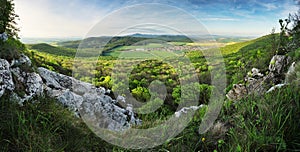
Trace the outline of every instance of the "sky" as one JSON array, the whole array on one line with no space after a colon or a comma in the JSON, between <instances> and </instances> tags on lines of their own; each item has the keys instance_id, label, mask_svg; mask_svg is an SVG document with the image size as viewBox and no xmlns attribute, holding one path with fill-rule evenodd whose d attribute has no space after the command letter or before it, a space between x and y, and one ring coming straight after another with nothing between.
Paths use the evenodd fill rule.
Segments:
<instances>
[{"instance_id":1,"label":"sky","mask_svg":"<svg viewBox=\"0 0 300 152\"><path fill-rule=\"evenodd\" d=\"M21 17L18 22L18 26L21 30L19 34L21 38L24 37L57 38L76 37L83 38L89 36L101 36L105 35L109 36L119 34L145 33L148 34L168 34L189 33L198 34L203 33L214 35L249 36L261 36L271 33L273 27L279 29L278 19L287 17L289 13L296 13L300 7L297 4L300 0L142 0L144 1L136 0L14 0L15 4L15 12Z\"/></svg>"}]
</instances>

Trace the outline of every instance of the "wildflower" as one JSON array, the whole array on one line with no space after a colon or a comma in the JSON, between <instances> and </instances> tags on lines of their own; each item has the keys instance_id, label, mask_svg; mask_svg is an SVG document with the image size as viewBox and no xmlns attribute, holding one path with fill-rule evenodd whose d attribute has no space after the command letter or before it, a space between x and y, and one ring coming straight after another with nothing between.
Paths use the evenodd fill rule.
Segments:
<instances>
[{"instance_id":1,"label":"wildflower","mask_svg":"<svg viewBox=\"0 0 300 152\"><path fill-rule=\"evenodd\" d=\"M201 140L202 140L203 143L205 140L204 136Z\"/></svg>"}]
</instances>

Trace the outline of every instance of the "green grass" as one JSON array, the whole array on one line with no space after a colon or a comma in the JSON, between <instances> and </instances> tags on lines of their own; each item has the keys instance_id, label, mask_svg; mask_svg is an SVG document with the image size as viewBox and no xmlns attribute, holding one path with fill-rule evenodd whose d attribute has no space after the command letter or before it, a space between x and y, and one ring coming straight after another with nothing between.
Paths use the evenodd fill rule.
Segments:
<instances>
[{"instance_id":1,"label":"green grass","mask_svg":"<svg viewBox=\"0 0 300 152\"><path fill-rule=\"evenodd\" d=\"M153 151L211 151L215 150L220 151L291 151L300 150L300 134L299 130L300 120L300 99L299 88L288 87L260 97L250 97L234 104L226 102L217 121L224 122L230 127L228 132L222 136L215 135L210 132L203 134L198 134L198 128L201 122L201 118L205 112L205 108L197 111L189 125L178 135L174 138L167 141L162 145L148 150ZM48 97L41 97L33 103L27 102L21 107L14 102L7 100L7 96L3 96L0 101L1 109L0 114L1 118L0 123L0 146L1 151L131 151L110 144L95 136L79 118L77 118L65 108L54 100ZM164 122L164 117L158 118L155 116L146 118L145 126ZM133 150L136 151L145 151L143 150Z\"/></svg>"},{"instance_id":2,"label":"green grass","mask_svg":"<svg viewBox=\"0 0 300 152\"><path fill-rule=\"evenodd\" d=\"M224 107L223 112L220 117L224 121L228 122L232 125L227 136L226 145L222 150L229 151L238 151L237 147L243 151L291 151L300 150L300 134L299 130L300 120L300 99L299 88L291 86L276 91L261 97L249 97L241 101L234 105Z\"/></svg>"},{"instance_id":3,"label":"green grass","mask_svg":"<svg viewBox=\"0 0 300 152\"><path fill-rule=\"evenodd\" d=\"M112 146L93 134L81 119L74 116L68 109L63 107L63 105L57 103L57 101L48 97L40 97L34 100L34 103L28 102L23 105L25 106L20 106L13 101L9 101L7 96L0 98L0 114L1 118L0 123L0 151L110 151L113 149L120 149L120 148Z\"/></svg>"}]
</instances>

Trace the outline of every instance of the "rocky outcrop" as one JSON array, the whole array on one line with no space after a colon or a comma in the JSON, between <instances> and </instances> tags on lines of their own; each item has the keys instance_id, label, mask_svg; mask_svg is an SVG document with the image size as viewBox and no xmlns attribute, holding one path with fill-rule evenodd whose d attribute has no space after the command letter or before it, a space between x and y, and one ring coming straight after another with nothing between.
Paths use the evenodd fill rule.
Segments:
<instances>
[{"instance_id":1,"label":"rocky outcrop","mask_svg":"<svg viewBox=\"0 0 300 152\"><path fill-rule=\"evenodd\" d=\"M12 75L10 71L10 66L8 62L9 61L3 60L5 59L0 59L0 97L4 94L6 90L11 91L13 91L15 87L13 82Z\"/></svg>"},{"instance_id":2,"label":"rocky outcrop","mask_svg":"<svg viewBox=\"0 0 300 152\"><path fill-rule=\"evenodd\" d=\"M112 130L122 130L128 128L132 124L139 124L140 120L135 118L132 107L128 104L127 107L123 108L116 105L118 101L126 102L124 97L119 96L118 100L114 100L109 96L105 95L108 90L102 87L98 88L88 83L82 82L71 77L56 73L52 71L48 70L44 68L38 68L38 71L46 83L48 95L56 98L63 104L68 107L79 115L80 115L90 122L94 122L97 126L108 128Z\"/></svg>"},{"instance_id":3,"label":"rocky outcrop","mask_svg":"<svg viewBox=\"0 0 300 152\"><path fill-rule=\"evenodd\" d=\"M283 73L287 67L291 59L287 56L283 55L274 55L270 62L268 74L264 76L264 75L260 73L259 69L253 68L250 73L249 71L248 73L244 80L245 84L234 84L232 89L227 93L226 97L230 100L237 101L249 95L261 95L265 93L270 92L276 88L278 88L284 86L279 84L283 81L281 77L284 75Z\"/></svg>"},{"instance_id":4,"label":"rocky outcrop","mask_svg":"<svg viewBox=\"0 0 300 152\"><path fill-rule=\"evenodd\" d=\"M285 68L289 63L291 59L291 58L284 55L275 55L271 60L269 66L269 71L274 73L275 74L282 74L282 73Z\"/></svg>"},{"instance_id":5,"label":"rocky outcrop","mask_svg":"<svg viewBox=\"0 0 300 152\"><path fill-rule=\"evenodd\" d=\"M21 106L26 101L28 101L34 97L45 94L56 99L75 113L78 117L82 117L86 121L91 122L99 127L117 131L128 129L132 125L140 124L142 122L135 117L132 106L128 104L127 107L118 106L118 102L126 103L125 97L119 96L116 101L109 96L105 94L111 91L101 87L97 88L91 84L80 81L68 76L57 73L40 67L37 72L31 72L25 71L20 68L22 65L31 66L31 61L27 56L21 55L19 59L13 60L11 64L7 61L3 59L0 59L0 96L1 98L6 91L10 92L10 98L17 101ZM21 91L23 93L18 93L17 91Z\"/></svg>"}]
</instances>

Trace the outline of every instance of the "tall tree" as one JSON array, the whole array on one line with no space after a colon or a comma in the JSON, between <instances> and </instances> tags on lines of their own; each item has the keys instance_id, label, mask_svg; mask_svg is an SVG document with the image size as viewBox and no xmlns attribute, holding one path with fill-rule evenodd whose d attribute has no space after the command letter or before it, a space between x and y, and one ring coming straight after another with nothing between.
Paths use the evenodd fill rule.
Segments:
<instances>
[{"instance_id":1,"label":"tall tree","mask_svg":"<svg viewBox=\"0 0 300 152\"><path fill-rule=\"evenodd\" d=\"M18 34L19 30L16 26L17 26L17 24L15 20L18 19L19 16L16 14L15 15L14 6L15 6L13 0L0 0L0 34L6 32L9 37L13 37L18 38Z\"/></svg>"}]
</instances>

